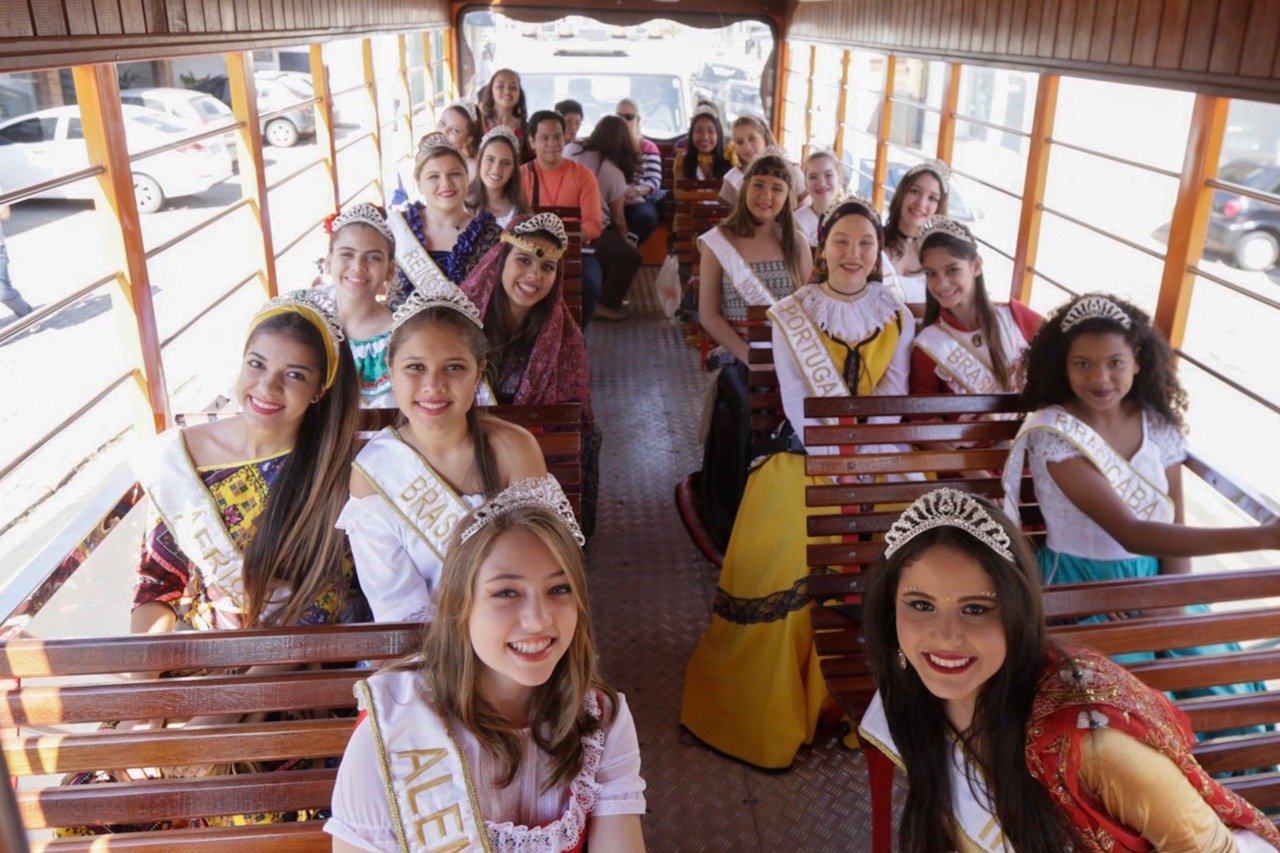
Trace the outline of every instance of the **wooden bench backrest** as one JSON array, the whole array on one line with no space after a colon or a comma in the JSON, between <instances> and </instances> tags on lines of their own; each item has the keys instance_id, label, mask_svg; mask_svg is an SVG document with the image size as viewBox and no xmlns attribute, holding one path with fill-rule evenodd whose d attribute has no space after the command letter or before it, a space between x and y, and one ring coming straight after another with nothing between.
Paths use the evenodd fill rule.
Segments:
<instances>
[{"instance_id":1,"label":"wooden bench backrest","mask_svg":"<svg viewBox=\"0 0 1280 853\"><path fill-rule=\"evenodd\" d=\"M718 194L722 181L718 180L701 181L677 178L674 185L675 209L673 221L673 250L682 266L692 267L696 271L699 261L699 251L697 245L697 237L719 223L729 211L728 206L718 199Z\"/></svg>"},{"instance_id":2,"label":"wooden bench backrest","mask_svg":"<svg viewBox=\"0 0 1280 853\"><path fill-rule=\"evenodd\" d=\"M806 417L835 419L839 425L806 427L805 446L837 448L835 454L806 456L806 474L813 476L866 476L866 480L806 486L809 581L809 592L815 603L812 614L819 659L830 690L846 712L858 719L875 690L863 652L859 574L878 560L883 552L882 536L906 504L940 484L998 499L1002 496L999 474L1008 451L1001 447L954 450L909 450L898 453L859 453L861 445L889 443L906 445L924 442L1007 442L1015 435L1021 420L972 420L979 415L1018 415L1017 394L945 395L806 398ZM932 479L900 482L885 481L882 476L924 473ZM874 416L902 416L914 418L900 423L868 424L865 419ZM990 471L983 476L965 477L964 472Z\"/></svg>"},{"instance_id":3,"label":"wooden bench backrest","mask_svg":"<svg viewBox=\"0 0 1280 853\"><path fill-rule=\"evenodd\" d=\"M553 206L539 206L534 212L550 212L560 217L564 224L568 239L568 247L563 258L564 271L562 283L564 299L574 319L580 324L582 320L582 247L581 215L579 207Z\"/></svg>"},{"instance_id":4,"label":"wooden bench backrest","mask_svg":"<svg viewBox=\"0 0 1280 853\"><path fill-rule=\"evenodd\" d=\"M501 405L481 407L482 410L528 429L538 442L546 461L548 470L560 483L576 512L580 512L582 481L582 409L579 403L531 405ZM361 409L358 425L361 437L366 440L374 431L397 424L400 414L398 408Z\"/></svg>"},{"instance_id":5,"label":"wooden bench backrest","mask_svg":"<svg viewBox=\"0 0 1280 853\"><path fill-rule=\"evenodd\" d=\"M774 369L771 331L765 306L748 306L748 323L745 333L750 348L748 352L749 398L751 423L750 428L751 444L755 447L768 439L780 425L784 417L777 376Z\"/></svg>"},{"instance_id":6,"label":"wooden bench backrest","mask_svg":"<svg viewBox=\"0 0 1280 853\"><path fill-rule=\"evenodd\" d=\"M10 641L0 656L0 681L5 687L0 722L5 759L13 776L31 777L107 769L340 757L355 723L353 716L132 731L99 730L98 723L208 714L243 714L354 709L353 684L373 672L358 662L394 659L419 649L423 627L413 623L210 632L190 632L87 639ZM67 786L30 779L18 793L18 808L28 829L111 823L143 823L190 818L328 808L336 769L315 769ZM291 850L328 847L321 820L286 827L247 827L167 832L137 840L115 835L112 841L151 845L142 849L169 849L198 841L238 845L230 849ZM148 679L127 679L131 672L242 668L257 664L307 667L270 675L227 674ZM92 838L51 842L46 850L88 850Z\"/></svg>"}]
</instances>

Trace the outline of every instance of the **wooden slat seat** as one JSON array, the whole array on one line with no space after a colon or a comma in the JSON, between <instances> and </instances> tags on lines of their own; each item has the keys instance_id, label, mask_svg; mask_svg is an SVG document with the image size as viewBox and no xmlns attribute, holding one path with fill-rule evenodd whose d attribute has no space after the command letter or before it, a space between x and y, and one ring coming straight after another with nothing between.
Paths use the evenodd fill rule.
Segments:
<instances>
[{"instance_id":1,"label":"wooden slat seat","mask_svg":"<svg viewBox=\"0 0 1280 853\"><path fill-rule=\"evenodd\" d=\"M170 853L177 848L187 853L224 853L243 850L255 853L310 853L331 848L332 838L324 832L320 820L262 825L221 827L72 838L35 842L31 846L31 853L100 853L104 851L127 851L131 853Z\"/></svg>"},{"instance_id":2,"label":"wooden slat seat","mask_svg":"<svg viewBox=\"0 0 1280 853\"><path fill-rule=\"evenodd\" d=\"M577 206L538 206L534 212L549 212L559 216L564 225L568 239L568 246L562 260L564 270L562 284L564 298L575 320L581 325L582 319L582 291L583 287L582 268L582 257L583 239L581 227L581 212Z\"/></svg>"},{"instance_id":3,"label":"wooden slat seat","mask_svg":"<svg viewBox=\"0 0 1280 853\"><path fill-rule=\"evenodd\" d=\"M168 778L81 785L43 784L42 776L92 770L336 758L341 755L355 723L352 684L373 671L359 662L398 658L421 647L422 625L405 623L213 632L188 632L103 638L10 641L0 655L4 694L0 718L5 758L11 773L28 778L17 794L19 812L28 830L99 824L144 824L164 820L324 809L329 806L336 768L324 766L195 778ZM50 851L97 849L205 849L302 850L326 846L320 820L308 826L205 829L117 835L107 839L61 839L36 847ZM155 729L103 729L99 724L120 720L181 719L210 713L241 716L238 722ZM292 665L300 668L267 674L223 674L136 679L128 674L159 670L196 670L215 666L232 673L254 665ZM316 711L340 711L343 715L311 717ZM272 712L287 712L284 719L261 719Z\"/></svg>"}]
</instances>

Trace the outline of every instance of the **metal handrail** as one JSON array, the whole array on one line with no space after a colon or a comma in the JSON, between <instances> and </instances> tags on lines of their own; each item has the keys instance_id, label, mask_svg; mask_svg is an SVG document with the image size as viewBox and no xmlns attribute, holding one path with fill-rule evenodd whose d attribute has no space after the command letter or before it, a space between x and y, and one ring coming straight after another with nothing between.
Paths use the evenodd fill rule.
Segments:
<instances>
[{"instance_id":1,"label":"metal handrail","mask_svg":"<svg viewBox=\"0 0 1280 853\"><path fill-rule=\"evenodd\" d=\"M327 159L323 157L319 157L284 177L272 183L267 185L267 191L270 192L291 181L295 178L319 165L323 165L327 163Z\"/></svg>"},{"instance_id":2,"label":"metal handrail","mask_svg":"<svg viewBox=\"0 0 1280 853\"><path fill-rule=\"evenodd\" d=\"M1109 161L1169 177L1177 180L1181 180L1181 174L1173 171L1110 154L1070 143L1051 137L1046 142L1054 145Z\"/></svg>"},{"instance_id":3,"label":"metal handrail","mask_svg":"<svg viewBox=\"0 0 1280 853\"><path fill-rule=\"evenodd\" d=\"M311 234L314 230L322 225L327 217L327 215L312 223L297 236L292 239L281 249L275 253L275 259L279 259L304 239Z\"/></svg>"},{"instance_id":4,"label":"metal handrail","mask_svg":"<svg viewBox=\"0 0 1280 853\"><path fill-rule=\"evenodd\" d=\"M1189 354L1180 347L1176 347L1172 349L1177 356L1185 359L1206 373L1222 382L1275 414L1280 414L1280 405L1267 399Z\"/></svg>"},{"instance_id":5,"label":"metal handrail","mask_svg":"<svg viewBox=\"0 0 1280 853\"><path fill-rule=\"evenodd\" d=\"M1225 191L1244 196L1276 206L1280 206L1280 195L1256 189L1216 178L1206 180L1206 185L1211 188Z\"/></svg>"},{"instance_id":6,"label":"metal handrail","mask_svg":"<svg viewBox=\"0 0 1280 853\"><path fill-rule=\"evenodd\" d=\"M342 153L356 144L365 140L366 139L372 139L374 135L372 132L366 132L344 142L343 145L335 149L335 154Z\"/></svg>"},{"instance_id":7,"label":"metal handrail","mask_svg":"<svg viewBox=\"0 0 1280 853\"><path fill-rule=\"evenodd\" d=\"M958 111L955 111L950 115L957 120L972 124L1013 134L1028 139L1032 136L1029 132L1016 128L987 121L968 116Z\"/></svg>"},{"instance_id":8,"label":"metal handrail","mask_svg":"<svg viewBox=\"0 0 1280 853\"><path fill-rule=\"evenodd\" d=\"M313 96L313 97L301 100L287 106L268 112L259 114L259 119L260 123L267 122L275 118L283 116L289 113L294 112L301 108L305 108L319 103L324 99L320 96Z\"/></svg>"},{"instance_id":9,"label":"metal handrail","mask_svg":"<svg viewBox=\"0 0 1280 853\"><path fill-rule=\"evenodd\" d=\"M178 140L173 141L129 155L130 162L134 163L147 158L215 137L221 136L239 129L244 126L243 122L237 120L232 125L205 130L199 133L183 137Z\"/></svg>"},{"instance_id":10,"label":"metal handrail","mask_svg":"<svg viewBox=\"0 0 1280 853\"><path fill-rule=\"evenodd\" d=\"M330 99L332 100L342 96L348 95L361 90L367 90L369 85L367 82L363 81L362 82L344 89L330 92Z\"/></svg>"},{"instance_id":11,"label":"metal handrail","mask_svg":"<svg viewBox=\"0 0 1280 853\"><path fill-rule=\"evenodd\" d=\"M241 208L252 204L249 199L242 198L202 221L146 252L145 257L149 260L166 251L181 242L192 236L197 232L211 225Z\"/></svg>"},{"instance_id":12,"label":"metal handrail","mask_svg":"<svg viewBox=\"0 0 1280 853\"><path fill-rule=\"evenodd\" d=\"M907 145L890 140L886 140L886 146L916 157L922 161L928 159L926 155L922 150L913 148Z\"/></svg>"},{"instance_id":13,"label":"metal handrail","mask_svg":"<svg viewBox=\"0 0 1280 853\"><path fill-rule=\"evenodd\" d=\"M942 111L941 107L935 107L926 103L915 102L901 96L893 95L888 99L892 103L911 108L915 108L942 116Z\"/></svg>"},{"instance_id":14,"label":"metal handrail","mask_svg":"<svg viewBox=\"0 0 1280 853\"><path fill-rule=\"evenodd\" d=\"M1070 288L1046 274L1034 266L1028 266L1029 272L1061 290L1073 298L1079 297L1080 293Z\"/></svg>"},{"instance_id":15,"label":"metal handrail","mask_svg":"<svg viewBox=\"0 0 1280 853\"><path fill-rule=\"evenodd\" d=\"M89 293L123 275L122 271L115 271L107 274L74 292L55 301L40 307L11 324L0 331L0 346L30 327L57 313L72 303L82 298Z\"/></svg>"},{"instance_id":16,"label":"metal handrail","mask_svg":"<svg viewBox=\"0 0 1280 853\"><path fill-rule=\"evenodd\" d=\"M1218 467L1194 451L1189 451L1186 459L1183 464L1238 508L1260 523L1265 524L1275 519L1277 514L1265 498L1246 486L1242 486L1220 471Z\"/></svg>"},{"instance_id":17,"label":"metal handrail","mask_svg":"<svg viewBox=\"0 0 1280 853\"><path fill-rule=\"evenodd\" d=\"M170 344L187 331L197 322L206 316L249 282L255 278L261 278L261 270L254 270L214 300L166 338L159 343L162 351Z\"/></svg>"},{"instance_id":18,"label":"metal handrail","mask_svg":"<svg viewBox=\"0 0 1280 853\"><path fill-rule=\"evenodd\" d=\"M1042 203L1036 203L1036 208L1044 212L1064 220L1135 250L1146 254L1159 261L1165 261L1165 255L1128 239L1114 234Z\"/></svg>"},{"instance_id":19,"label":"metal handrail","mask_svg":"<svg viewBox=\"0 0 1280 853\"><path fill-rule=\"evenodd\" d=\"M999 186L977 177L970 173L952 166L951 171L953 175L957 175L971 181L1003 194L1015 200L1022 201L1022 196L1007 189Z\"/></svg>"},{"instance_id":20,"label":"metal handrail","mask_svg":"<svg viewBox=\"0 0 1280 853\"><path fill-rule=\"evenodd\" d=\"M6 205L22 201L49 190L54 189L89 178L94 177L105 172L106 168L101 163L62 176L0 194L0 205Z\"/></svg>"},{"instance_id":21,"label":"metal handrail","mask_svg":"<svg viewBox=\"0 0 1280 853\"><path fill-rule=\"evenodd\" d=\"M1006 252L983 238L974 235L974 239L983 246L991 250L1012 262L1015 261L1014 256Z\"/></svg>"},{"instance_id":22,"label":"metal handrail","mask_svg":"<svg viewBox=\"0 0 1280 853\"><path fill-rule=\"evenodd\" d=\"M379 180L375 179L371 179L342 201L342 207L346 207L350 202L364 192L364 190L376 184Z\"/></svg>"},{"instance_id":23,"label":"metal handrail","mask_svg":"<svg viewBox=\"0 0 1280 853\"><path fill-rule=\"evenodd\" d=\"M134 368L128 368L121 375L69 416L27 448L0 470L0 482L6 477L25 462L49 441L68 427L104 399L126 381L133 377L135 372Z\"/></svg>"},{"instance_id":24,"label":"metal handrail","mask_svg":"<svg viewBox=\"0 0 1280 853\"><path fill-rule=\"evenodd\" d=\"M1187 271L1197 276L1223 287L1227 288L1255 301L1280 311L1280 302L1259 294L1193 264L1187 266Z\"/></svg>"}]
</instances>

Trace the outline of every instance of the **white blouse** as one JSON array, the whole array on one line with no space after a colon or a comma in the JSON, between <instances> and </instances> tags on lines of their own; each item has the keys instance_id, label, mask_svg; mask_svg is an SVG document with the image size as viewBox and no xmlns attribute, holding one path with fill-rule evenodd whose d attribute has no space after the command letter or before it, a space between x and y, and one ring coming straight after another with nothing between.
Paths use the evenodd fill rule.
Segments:
<instances>
[{"instance_id":1,"label":"white blouse","mask_svg":"<svg viewBox=\"0 0 1280 853\"><path fill-rule=\"evenodd\" d=\"M1123 560L1143 556L1130 553L1068 499L1048 472L1047 463L1060 462L1080 455L1080 451L1066 439L1044 430L1036 430L1027 438L1028 456L1036 494L1046 522L1048 549L1089 559L1106 560ZM1168 487L1167 468L1182 463L1187 455L1185 440L1178 428L1157 415L1143 410L1143 440L1138 450L1129 461L1130 465L1154 486L1167 493ZM1156 516L1151 520L1170 523L1175 519ZM1061 406L1049 406L1049 410L1061 410Z\"/></svg>"},{"instance_id":2,"label":"white blouse","mask_svg":"<svg viewBox=\"0 0 1280 853\"><path fill-rule=\"evenodd\" d=\"M497 788L498 762L458 720L451 720L451 726L472 773L481 813L491 832L543 825L561 817L569 805L570 788L567 784L543 791L541 781L549 776L550 757L536 746L526 729L522 732L525 748L519 771L509 787ZM398 851L397 838L379 765L378 752L370 724L363 722L354 730L338 772L332 800L333 816L325 823L325 830L343 841L375 851ZM598 788L596 805L590 816L644 814L646 806L638 741L633 718L621 693L613 720L603 724L604 750L594 781Z\"/></svg>"},{"instance_id":3,"label":"white blouse","mask_svg":"<svg viewBox=\"0 0 1280 853\"><path fill-rule=\"evenodd\" d=\"M379 495L350 498L337 518L336 527L347 532L361 587L377 622L430 621L435 611L433 594L439 580L442 563L439 557L393 507ZM475 509L486 501L482 494L460 496L469 509Z\"/></svg>"},{"instance_id":4,"label":"white blouse","mask_svg":"<svg viewBox=\"0 0 1280 853\"><path fill-rule=\"evenodd\" d=\"M805 236L811 248L818 246L818 230L820 217L809 205L796 210L794 216L796 224Z\"/></svg>"}]
</instances>

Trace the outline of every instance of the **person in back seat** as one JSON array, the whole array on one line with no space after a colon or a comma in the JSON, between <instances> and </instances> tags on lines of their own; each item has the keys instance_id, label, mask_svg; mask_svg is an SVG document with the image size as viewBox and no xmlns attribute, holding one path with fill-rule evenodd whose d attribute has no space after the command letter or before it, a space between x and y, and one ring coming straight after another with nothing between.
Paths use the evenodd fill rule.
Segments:
<instances>
[{"instance_id":1,"label":"person in back seat","mask_svg":"<svg viewBox=\"0 0 1280 853\"><path fill-rule=\"evenodd\" d=\"M567 499L552 478L518 482L460 522L452 538L441 576L438 615L429 627L421 654L356 685L363 713L343 756L333 793L333 816L326 824L335 853L358 851L602 851L606 853L642 853L645 802L638 737L625 697L605 685L599 675L580 532Z\"/></svg>"},{"instance_id":2,"label":"person in back seat","mask_svg":"<svg viewBox=\"0 0 1280 853\"><path fill-rule=\"evenodd\" d=\"M635 237L635 245L642 245L658 226L659 214L657 203L666 195L662 188L663 174L662 154L656 143L643 135L641 110L634 100L622 99L617 103L616 115L624 121L640 157L640 167L629 179L625 203L625 210L628 229Z\"/></svg>"},{"instance_id":3,"label":"person in back seat","mask_svg":"<svg viewBox=\"0 0 1280 853\"><path fill-rule=\"evenodd\" d=\"M920 264L919 248L925 222L934 215L946 215L951 175L949 166L941 160L926 160L910 168L900 180L889 204L885 226L886 238L885 249L892 263L891 269L885 269L885 282L896 289L908 304L920 304L926 300L926 292L924 274Z\"/></svg>"},{"instance_id":4,"label":"person in back seat","mask_svg":"<svg viewBox=\"0 0 1280 853\"><path fill-rule=\"evenodd\" d=\"M467 208L475 213L483 209L493 215L499 228L506 229L515 215L529 212L521 183L519 152L520 144L515 135L507 127L499 125L484 135L479 146L477 172L469 186L466 201Z\"/></svg>"},{"instance_id":5,"label":"person in back seat","mask_svg":"<svg viewBox=\"0 0 1280 853\"><path fill-rule=\"evenodd\" d=\"M526 99L518 74L510 69L500 69L494 73L487 84L481 88L477 98L484 132L488 132L496 125L503 125L513 131L522 144L521 155L522 163L531 158L530 140L526 138L525 122L528 115Z\"/></svg>"},{"instance_id":6,"label":"person in back seat","mask_svg":"<svg viewBox=\"0 0 1280 853\"><path fill-rule=\"evenodd\" d=\"M765 120L758 116L743 113L732 123L732 140L738 165L728 171L721 187L720 198L732 206L742 185L745 171L753 159L768 148L778 149L774 134ZM790 163L792 182L798 206L807 199L803 172L794 163Z\"/></svg>"},{"instance_id":7,"label":"person in back seat","mask_svg":"<svg viewBox=\"0 0 1280 853\"><path fill-rule=\"evenodd\" d=\"M677 179L694 180L720 180L734 165L732 158L726 155L724 135L718 112L712 106L704 105L695 109L690 123L685 146L676 152L673 171Z\"/></svg>"},{"instance_id":8,"label":"person in back seat","mask_svg":"<svg viewBox=\"0 0 1280 853\"><path fill-rule=\"evenodd\" d=\"M583 120L584 112L581 103L573 99L566 99L556 103L553 109L565 119L565 141L567 145L578 141L577 135Z\"/></svg>"},{"instance_id":9,"label":"person in back seat","mask_svg":"<svg viewBox=\"0 0 1280 853\"><path fill-rule=\"evenodd\" d=\"M860 737L905 769L908 789L896 849L918 853L941 850L1058 853L1062 851L1273 851L1280 848L1278 829L1240 796L1224 788L1197 764L1188 718L1131 673L1097 652L1048 639L1036 562L1016 523L985 499L952 489L935 489L913 502L885 534L885 558L873 569L863 603L867 658L879 688L859 726Z\"/></svg>"}]
</instances>

